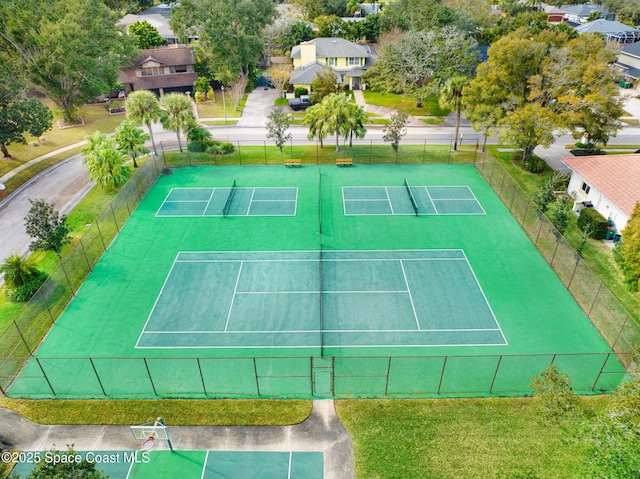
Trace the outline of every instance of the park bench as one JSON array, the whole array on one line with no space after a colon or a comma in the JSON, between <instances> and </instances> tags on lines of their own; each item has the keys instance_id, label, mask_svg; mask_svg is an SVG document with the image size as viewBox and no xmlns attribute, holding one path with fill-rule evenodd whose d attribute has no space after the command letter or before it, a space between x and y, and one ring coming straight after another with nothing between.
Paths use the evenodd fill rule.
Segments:
<instances>
[{"instance_id":1,"label":"park bench","mask_svg":"<svg viewBox=\"0 0 640 479\"><path fill-rule=\"evenodd\" d=\"M353 166L353 163L352 158L337 158L336 161L336 165L339 166Z\"/></svg>"},{"instance_id":2,"label":"park bench","mask_svg":"<svg viewBox=\"0 0 640 479\"><path fill-rule=\"evenodd\" d=\"M285 167L293 167L295 166L300 167L301 165L301 160L299 159L288 159L284 161Z\"/></svg>"}]
</instances>

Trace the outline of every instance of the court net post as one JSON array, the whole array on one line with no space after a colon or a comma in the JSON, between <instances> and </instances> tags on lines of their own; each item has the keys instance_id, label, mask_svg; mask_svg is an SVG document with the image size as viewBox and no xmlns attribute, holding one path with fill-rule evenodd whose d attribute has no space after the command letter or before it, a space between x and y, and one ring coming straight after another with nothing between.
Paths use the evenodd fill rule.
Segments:
<instances>
[{"instance_id":1,"label":"court net post","mask_svg":"<svg viewBox=\"0 0 640 479\"><path fill-rule=\"evenodd\" d=\"M415 215L418 216L419 212L417 203L414 196L410 186L409 185L407 180L405 177L404 181L404 185L408 193L411 204L415 212Z\"/></svg>"}]
</instances>

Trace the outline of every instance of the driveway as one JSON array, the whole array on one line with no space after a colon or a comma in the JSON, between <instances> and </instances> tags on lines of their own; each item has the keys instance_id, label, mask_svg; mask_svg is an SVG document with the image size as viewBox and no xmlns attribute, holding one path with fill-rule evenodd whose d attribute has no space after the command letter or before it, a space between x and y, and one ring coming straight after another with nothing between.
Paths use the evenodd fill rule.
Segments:
<instances>
[{"instance_id":1,"label":"driveway","mask_svg":"<svg viewBox=\"0 0 640 479\"><path fill-rule=\"evenodd\" d=\"M264 127L268 117L274 107L274 102L279 97L277 89L258 87L249 94L242 116L236 124L237 127L247 128Z\"/></svg>"}]
</instances>

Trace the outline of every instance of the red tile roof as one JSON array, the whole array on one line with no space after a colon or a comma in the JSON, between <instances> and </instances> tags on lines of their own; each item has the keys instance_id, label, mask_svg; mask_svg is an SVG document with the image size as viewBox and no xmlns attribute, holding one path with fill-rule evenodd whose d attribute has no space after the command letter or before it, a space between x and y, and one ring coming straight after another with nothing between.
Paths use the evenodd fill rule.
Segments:
<instances>
[{"instance_id":1,"label":"red tile roof","mask_svg":"<svg viewBox=\"0 0 640 479\"><path fill-rule=\"evenodd\" d=\"M640 201L640 154L621 154L619 155L603 155L563 158L562 161L571 169L582 177L585 181L598 190L609 199L625 213L631 215L635 206L636 202Z\"/></svg>"}]
</instances>

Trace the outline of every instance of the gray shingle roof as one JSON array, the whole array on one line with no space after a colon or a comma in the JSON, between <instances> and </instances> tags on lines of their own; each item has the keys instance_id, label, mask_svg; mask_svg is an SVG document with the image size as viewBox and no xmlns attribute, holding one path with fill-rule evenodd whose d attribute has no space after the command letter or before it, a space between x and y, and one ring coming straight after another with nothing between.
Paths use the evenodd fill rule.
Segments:
<instances>
[{"instance_id":1,"label":"gray shingle roof","mask_svg":"<svg viewBox=\"0 0 640 479\"><path fill-rule=\"evenodd\" d=\"M622 47L622 53L632 56L636 57L640 57L640 42L636 42L634 43L628 44L624 44Z\"/></svg>"},{"instance_id":2,"label":"gray shingle roof","mask_svg":"<svg viewBox=\"0 0 640 479\"><path fill-rule=\"evenodd\" d=\"M366 45L360 45L341 38L326 37L321 37L303 43L316 45L316 58L367 58L372 55L371 48ZM301 58L300 45L292 47L291 58Z\"/></svg>"},{"instance_id":3,"label":"gray shingle roof","mask_svg":"<svg viewBox=\"0 0 640 479\"><path fill-rule=\"evenodd\" d=\"M303 66L292 71L290 75L290 84L302 84L306 85L310 84L317 77L315 76L327 66L319 62L315 62Z\"/></svg>"},{"instance_id":4,"label":"gray shingle roof","mask_svg":"<svg viewBox=\"0 0 640 479\"><path fill-rule=\"evenodd\" d=\"M639 31L620 22L601 19L583 24L575 28L578 33L595 32L606 34L615 34L623 32L637 32Z\"/></svg>"}]
</instances>

